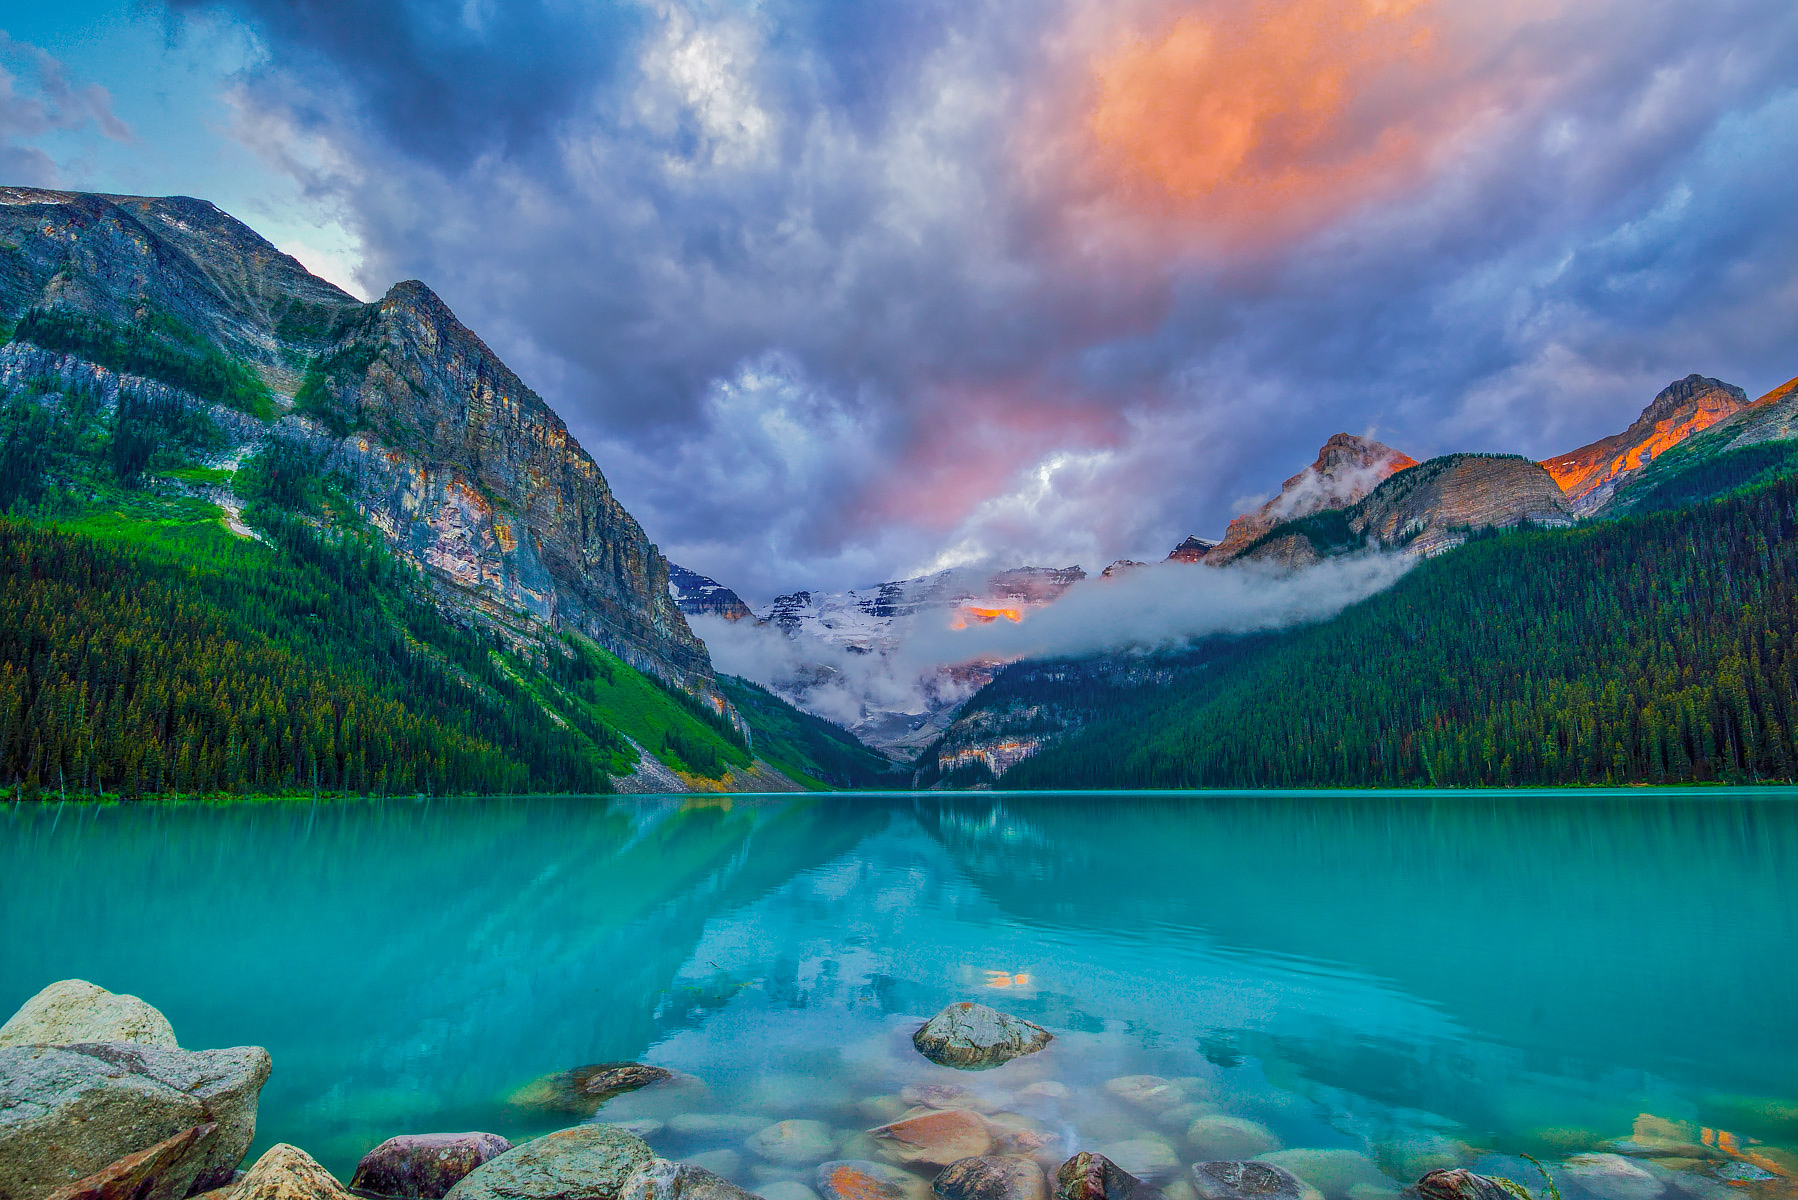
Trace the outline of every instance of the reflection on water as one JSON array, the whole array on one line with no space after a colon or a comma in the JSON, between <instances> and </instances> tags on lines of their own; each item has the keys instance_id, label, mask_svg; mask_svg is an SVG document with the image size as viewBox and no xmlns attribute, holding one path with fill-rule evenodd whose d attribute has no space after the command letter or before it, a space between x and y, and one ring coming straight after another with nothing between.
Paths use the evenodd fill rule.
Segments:
<instances>
[{"instance_id":1,"label":"reflection on water","mask_svg":"<svg viewBox=\"0 0 1798 1200\"><path fill-rule=\"evenodd\" d=\"M600 1118L634 1121L662 1152L701 1160L749 1185L809 1176L811 1163L778 1160L745 1145L747 1119L804 1118L816 1154L871 1156L862 1130L898 1115L932 1082L965 1085L1006 1149L1051 1162L1077 1148L1109 1148L1156 1176L1228 1147L1274 1146L1334 1200L1379 1200L1427 1167L1460 1161L1533 1178L1520 1152L1556 1159L1622 1147L1631 1157L1576 1157L1557 1174L1566 1190L1616 1200L1785 1192L1798 1136L1798 800L1713 794L1578 795L784 798L728 801L564 799L205 806L15 806L0 810L0 911L10 935L0 965L0 1008L8 1011L50 980L78 976L156 1003L188 1047L260 1043L275 1057L258 1139L299 1143L344 1176L367 1147L396 1132L481 1128L519 1138L561 1122L507 1100L534 1077L592 1062L642 1058L693 1078L611 1101ZM910 1030L947 1002L971 996L1039 1022L1059 1035L1048 1051L975 1076L930 1066L909 1047Z\"/></svg>"}]
</instances>

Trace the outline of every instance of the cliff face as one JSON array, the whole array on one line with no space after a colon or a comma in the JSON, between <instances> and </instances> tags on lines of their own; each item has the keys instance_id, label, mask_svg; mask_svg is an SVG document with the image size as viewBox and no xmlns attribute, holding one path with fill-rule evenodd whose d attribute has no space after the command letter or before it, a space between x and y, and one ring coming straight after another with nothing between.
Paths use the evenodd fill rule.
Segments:
<instances>
[{"instance_id":1,"label":"cliff face","mask_svg":"<svg viewBox=\"0 0 1798 1200\"><path fill-rule=\"evenodd\" d=\"M1168 554L1166 561L1176 561L1190 563L1199 562L1218 546L1218 542L1200 538L1195 535L1189 535Z\"/></svg>"},{"instance_id":2,"label":"cliff face","mask_svg":"<svg viewBox=\"0 0 1798 1200\"><path fill-rule=\"evenodd\" d=\"M1618 488L1655 458L1687 438L1730 417L1749 406L1743 389L1694 373L1666 387L1627 430L1542 462L1543 466L1566 493L1573 512L1584 517L1598 511L1615 494Z\"/></svg>"},{"instance_id":3,"label":"cliff face","mask_svg":"<svg viewBox=\"0 0 1798 1200\"><path fill-rule=\"evenodd\" d=\"M272 438L312 446L325 469L342 472L355 507L398 554L423 568L446 608L520 634L576 628L643 669L710 691L710 660L668 593L667 565L558 417L423 285L407 281L367 306L310 273L245 226L200 200L108 196L0 188L0 318L20 328L0 367L14 383L32 371L53 370L117 394L147 387L172 388L192 407L210 408L231 442L220 461L235 462Z\"/></svg>"},{"instance_id":4,"label":"cliff face","mask_svg":"<svg viewBox=\"0 0 1798 1200\"><path fill-rule=\"evenodd\" d=\"M1196 539L1190 538L1169 557L1219 566L1234 559L1280 525L1323 511L1343 508L1362 499L1392 474L1417 464L1414 459L1383 444L1341 432L1324 443L1315 462L1284 482L1280 494L1253 512L1232 519L1222 542L1198 554L1182 554Z\"/></svg>"},{"instance_id":5,"label":"cliff face","mask_svg":"<svg viewBox=\"0 0 1798 1200\"><path fill-rule=\"evenodd\" d=\"M1461 454L1435 458L1389 479L1349 512L1347 524L1351 531L1382 547L1401 547L1412 554L1432 555L1464 542L1469 531L1513 527L1526 523L1564 527L1574 520L1563 492L1543 467L1520 457Z\"/></svg>"}]
</instances>

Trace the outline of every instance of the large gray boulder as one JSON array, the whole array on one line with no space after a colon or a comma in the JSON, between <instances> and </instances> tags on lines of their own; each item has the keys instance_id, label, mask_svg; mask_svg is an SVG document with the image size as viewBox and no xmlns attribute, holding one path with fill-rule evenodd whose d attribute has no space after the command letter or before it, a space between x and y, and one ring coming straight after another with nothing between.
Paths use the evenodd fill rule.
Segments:
<instances>
[{"instance_id":1,"label":"large gray boulder","mask_svg":"<svg viewBox=\"0 0 1798 1200\"><path fill-rule=\"evenodd\" d=\"M200 1161L191 1186L200 1191L228 1183L254 1137L258 1095L271 1070L268 1052L258 1047L194 1051L130 1044L0 1047L0 1200L34 1200L84 1178L121 1159L192 1127L211 1124L218 1128L191 1148Z\"/></svg>"},{"instance_id":2,"label":"large gray boulder","mask_svg":"<svg viewBox=\"0 0 1798 1200\"><path fill-rule=\"evenodd\" d=\"M362 1157L349 1184L353 1190L412 1200L440 1200L448 1190L476 1168L514 1148L508 1140L488 1132L403 1135L389 1138Z\"/></svg>"},{"instance_id":3,"label":"large gray boulder","mask_svg":"<svg viewBox=\"0 0 1798 1200\"><path fill-rule=\"evenodd\" d=\"M648 1145L630 1133L610 1125L592 1124L561 1130L525 1143L479 1166L450 1189L445 1200L616 1200L633 1177L657 1160Z\"/></svg>"},{"instance_id":4,"label":"large gray boulder","mask_svg":"<svg viewBox=\"0 0 1798 1200\"><path fill-rule=\"evenodd\" d=\"M1403 1193L1413 1200L1529 1200L1529 1192L1520 1185L1508 1179L1480 1175L1462 1168L1431 1170Z\"/></svg>"},{"instance_id":5,"label":"large gray boulder","mask_svg":"<svg viewBox=\"0 0 1798 1200\"><path fill-rule=\"evenodd\" d=\"M28 1000L0 1029L0 1047L31 1045L65 1045L91 1043L136 1043L173 1049L178 1047L172 1027L162 1013L136 996L117 994L77 978L52 983Z\"/></svg>"},{"instance_id":6,"label":"large gray boulder","mask_svg":"<svg viewBox=\"0 0 1798 1200\"><path fill-rule=\"evenodd\" d=\"M1053 1039L1049 1032L1029 1022L980 1004L965 1001L949 1005L917 1030L913 1037L914 1046L927 1058L940 1065L963 1069L984 1069L997 1066L1014 1058L1041 1050Z\"/></svg>"},{"instance_id":7,"label":"large gray boulder","mask_svg":"<svg viewBox=\"0 0 1798 1200\"><path fill-rule=\"evenodd\" d=\"M1056 1200L1160 1200L1161 1193L1117 1165L1104 1155L1082 1150L1066 1160L1057 1171L1055 1193Z\"/></svg>"},{"instance_id":8,"label":"large gray boulder","mask_svg":"<svg viewBox=\"0 0 1798 1200\"><path fill-rule=\"evenodd\" d=\"M195 1146L214 1132L215 1126L203 1125L185 1130L146 1149L128 1155L87 1177L52 1193L48 1200L180 1200L188 1194L199 1166L199 1157L192 1152Z\"/></svg>"},{"instance_id":9,"label":"large gray boulder","mask_svg":"<svg viewBox=\"0 0 1798 1200\"><path fill-rule=\"evenodd\" d=\"M1014 1156L976 1156L951 1163L934 1180L933 1189L942 1200L1048 1200L1048 1190L1042 1168L1030 1158Z\"/></svg>"}]
</instances>

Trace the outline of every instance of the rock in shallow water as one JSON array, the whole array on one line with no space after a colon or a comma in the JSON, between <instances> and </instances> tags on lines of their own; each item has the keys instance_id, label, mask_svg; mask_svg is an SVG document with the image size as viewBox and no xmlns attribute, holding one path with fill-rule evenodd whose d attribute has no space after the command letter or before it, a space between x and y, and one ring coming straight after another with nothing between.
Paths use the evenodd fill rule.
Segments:
<instances>
[{"instance_id":1,"label":"rock in shallow water","mask_svg":"<svg viewBox=\"0 0 1798 1200\"><path fill-rule=\"evenodd\" d=\"M888 1165L865 1160L839 1160L822 1164L817 1169L814 1180L816 1189L823 1200L932 1200L933 1194L928 1184L918 1176Z\"/></svg>"},{"instance_id":2,"label":"rock in shallow water","mask_svg":"<svg viewBox=\"0 0 1798 1200\"><path fill-rule=\"evenodd\" d=\"M1057 1200L1153 1200L1160 1195L1157 1191L1101 1154L1082 1151L1074 1155L1061 1165L1057 1172L1055 1194Z\"/></svg>"},{"instance_id":3,"label":"rock in shallow water","mask_svg":"<svg viewBox=\"0 0 1798 1200\"><path fill-rule=\"evenodd\" d=\"M913 1037L914 1046L927 1058L941 1065L963 1069L984 1069L1000 1065L1017 1057L1037 1052L1052 1040L1052 1035L1041 1027L982 1005L964 1001L948 1006L918 1029Z\"/></svg>"},{"instance_id":4,"label":"rock in shallow water","mask_svg":"<svg viewBox=\"0 0 1798 1200\"><path fill-rule=\"evenodd\" d=\"M1291 1173L1275 1165L1257 1161L1211 1161L1193 1164L1190 1180L1201 1200L1321 1200L1320 1193Z\"/></svg>"},{"instance_id":5,"label":"rock in shallow water","mask_svg":"<svg viewBox=\"0 0 1798 1200\"><path fill-rule=\"evenodd\" d=\"M122 1158L196 1126L212 1123L218 1128L190 1148L197 1161L191 1187L202 1191L229 1182L254 1136L257 1096L271 1069L267 1051L254 1047L195 1052L136 1044L0 1048L0 1200L41 1196L90 1176Z\"/></svg>"},{"instance_id":6,"label":"rock in shallow water","mask_svg":"<svg viewBox=\"0 0 1798 1200\"><path fill-rule=\"evenodd\" d=\"M775 1122L746 1139L745 1145L756 1156L770 1163L808 1166L830 1158L835 1149L835 1139L829 1126L821 1121L793 1119Z\"/></svg>"},{"instance_id":7,"label":"rock in shallow water","mask_svg":"<svg viewBox=\"0 0 1798 1200\"><path fill-rule=\"evenodd\" d=\"M1047 1188L1042 1169L1031 1159L1012 1156L983 1156L959 1160L946 1167L935 1179L932 1189L944 1200L1047 1200Z\"/></svg>"},{"instance_id":8,"label":"rock in shallow water","mask_svg":"<svg viewBox=\"0 0 1798 1200\"><path fill-rule=\"evenodd\" d=\"M1631 1160L1617 1154L1589 1153L1573 1156L1566 1161L1563 1170L1584 1188L1607 1200L1655 1200L1665 1189L1663 1182L1652 1173Z\"/></svg>"},{"instance_id":9,"label":"rock in shallow water","mask_svg":"<svg viewBox=\"0 0 1798 1200\"><path fill-rule=\"evenodd\" d=\"M53 1193L47 1200L179 1200L187 1195L201 1164L194 1147L214 1132L214 1125L202 1125L185 1130L144 1150L125 1156L92 1175Z\"/></svg>"},{"instance_id":10,"label":"rock in shallow water","mask_svg":"<svg viewBox=\"0 0 1798 1200\"><path fill-rule=\"evenodd\" d=\"M230 1192L230 1200L353 1200L353 1196L330 1173L303 1151L288 1144L277 1144L264 1153Z\"/></svg>"},{"instance_id":11,"label":"rock in shallow water","mask_svg":"<svg viewBox=\"0 0 1798 1200\"><path fill-rule=\"evenodd\" d=\"M520 1107L590 1116L609 1100L647 1086L672 1080L675 1075L666 1069L633 1062L611 1062L590 1065L541 1077L512 1094L511 1103Z\"/></svg>"},{"instance_id":12,"label":"rock in shallow water","mask_svg":"<svg viewBox=\"0 0 1798 1200\"><path fill-rule=\"evenodd\" d=\"M743 1166L742 1156L734 1150L720 1149L686 1156L681 1161L728 1179L733 1179L741 1173Z\"/></svg>"},{"instance_id":13,"label":"rock in shallow water","mask_svg":"<svg viewBox=\"0 0 1798 1200\"><path fill-rule=\"evenodd\" d=\"M68 1045L86 1043L135 1043L171 1049L179 1048L171 1025L158 1010L134 995L115 994L86 981L73 979L54 982L29 999L0 1029L0 1046L47 1045Z\"/></svg>"},{"instance_id":14,"label":"rock in shallow water","mask_svg":"<svg viewBox=\"0 0 1798 1200\"><path fill-rule=\"evenodd\" d=\"M756 1194L767 1200L820 1200L818 1193L804 1183L789 1180L768 1183L757 1189Z\"/></svg>"},{"instance_id":15,"label":"rock in shallow water","mask_svg":"<svg viewBox=\"0 0 1798 1200\"><path fill-rule=\"evenodd\" d=\"M451 1187L476 1168L513 1148L509 1140L489 1132L401 1135L381 1143L361 1159L350 1182L351 1189L411 1200L440 1200Z\"/></svg>"},{"instance_id":16,"label":"rock in shallow water","mask_svg":"<svg viewBox=\"0 0 1798 1200\"><path fill-rule=\"evenodd\" d=\"M1169 1144L1156 1138L1140 1138L1111 1143L1101 1148L1101 1153L1129 1174L1152 1183L1172 1177L1182 1168L1177 1154Z\"/></svg>"},{"instance_id":17,"label":"rock in shallow water","mask_svg":"<svg viewBox=\"0 0 1798 1200\"><path fill-rule=\"evenodd\" d=\"M482 1164L449 1190L446 1200L615 1200L630 1179L657 1159L646 1143L622 1130L606 1125L582 1125L552 1133L525 1143Z\"/></svg>"},{"instance_id":18,"label":"rock in shallow water","mask_svg":"<svg viewBox=\"0 0 1798 1200\"><path fill-rule=\"evenodd\" d=\"M942 1167L961 1159L986 1155L992 1149L993 1141L987 1124L978 1114L962 1109L943 1109L930 1111L873 1129L869 1133L879 1145L882 1156L898 1164Z\"/></svg>"},{"instance_id":19,"label":"rock in shallow water","mask_svg":"<svg viewBox=\"0 0 1798 1200\"><path fill-rule=\"evenodd\" d=\"M1113 1096L1127 1103L1153 1111L1169 1109L1186 1101L1188 1095L1186 1087L1179 1082L1152 1075L1131 1075L1112 1079L1105 1084L1105 1090Z\"/></svg>"},{"instance_id":20,"label":"rock in shallow water","mask_svg":"<svg viewBox=\"0 0 1798 1200\"><path fill-rule=\"evenodd\" d=\"M1191 1122L1187 1130L1187 1138L1195 1153L1203 1160L1240 1160L1249 1159L1280 1148L1280 1141L1266 1126L1249 1119L1224 1115L1202 1115Z\"/></svg>"},{"instance_id":21,"label":"rock in shallow water","mask_svg":"<svg viewBox=\"0 0 1798 1200\"><path fill-rule=\"evenodd\" d=\"M1431 1170L1409 1188L1405 1189L1405 1195L1420 1200L1528 1200L1529 1192L1511 1181L1477 1174L1461 1168Z\"/></svg>"},{"instance_id":22,"label":"rock in shallow water","mask_svg":"<svg viewBox=\"0 0 1798 1200\"><path fill-rule=\"evenodd\" d=\"M655 1160L630 1178L620 1195L620 1200L754 1200L752 1194L726 1179L699 1166Z\"/></svg>"},{"instance_id":23,"label":"rock in shallow water","mask_svg":"<svg viewBox=\"0 0 1798 1200\"><path fill-rule=\"evenodd\" d=\"M1390 1190L1396 1186L1367 1155L1348 1149L1326 1149L1302 1148L1274 1151L1256 1156L1258 1161L1278 1166L1314 1187L1332 1200L1341 1200L1358 1184Z\"/></svg>"}]
</instances>

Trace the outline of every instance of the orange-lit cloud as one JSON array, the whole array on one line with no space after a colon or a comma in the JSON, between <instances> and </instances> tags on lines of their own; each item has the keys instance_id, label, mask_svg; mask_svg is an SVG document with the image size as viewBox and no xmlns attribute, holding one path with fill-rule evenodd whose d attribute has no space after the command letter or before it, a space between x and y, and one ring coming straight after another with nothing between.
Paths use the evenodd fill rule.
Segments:
<instances>
[{"instance_id":1,"label":"orange-lit cloud","mask_svg":"<svg viewBox=\"0 0 1798 1200\"><path fill-rule=\"evenodd\" d=\"M1239 6L1165 9L1146 31L1137 30L1091 61L1091 103L1084 115L1089 164L1103 193L1158 215L1192 218L1240 235L1303 226L1405 178L1419 163L1429 141L1426 128L1440 112L1428 112L1419 84L1443 67L1428 0L1248 0Z\"/></svg>"}]
</instances>

